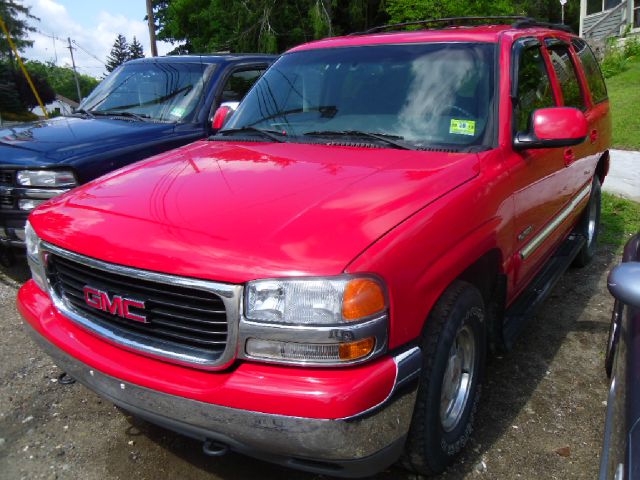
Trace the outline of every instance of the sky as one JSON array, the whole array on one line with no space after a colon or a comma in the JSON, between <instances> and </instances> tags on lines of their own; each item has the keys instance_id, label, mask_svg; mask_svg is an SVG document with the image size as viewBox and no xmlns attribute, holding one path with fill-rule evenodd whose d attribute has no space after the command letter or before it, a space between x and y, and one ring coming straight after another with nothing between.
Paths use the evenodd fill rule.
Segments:
<instances>
[{"instance_id":1,"label":"sky","mask_svg":"<svg viewBox=\"0 0 640 480\"><path fill-rule=\"evenodd\" d=\"M147 24L144 18L146 14L146 0L22 0L22 4L30 8L31 14L41 19L30 23L38 30L28 36L35 42L32 48L25 49L24 57L31 60L52 61L61 66L71 66L71 59L66 37L71 37L74 56L78 72L100 78L106 73L104 64L118 33L122 33L130 43L135 35L142 44L146 55L150 57L149 37ZM158 53L162 56L174 48L170 43L158 42Z\"/></svg>"}]
</instances>

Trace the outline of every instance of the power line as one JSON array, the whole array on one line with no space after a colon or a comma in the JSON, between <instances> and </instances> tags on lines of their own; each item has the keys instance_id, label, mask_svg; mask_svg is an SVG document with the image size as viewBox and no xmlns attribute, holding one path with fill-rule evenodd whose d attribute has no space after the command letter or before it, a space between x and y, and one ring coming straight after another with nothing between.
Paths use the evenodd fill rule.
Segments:
<instances>
[{"instance_id":1,"label":"power line","mask_svg":"<svg viewBox=\"0 0 640 480\"><path fill-rule=\"evenodd\" d=\"M88 55L90 56L99 62L103 65L106 66L106 63L90 52L81 46L76 40L72 40L72 43Z\"/></svg>"},{"instance_id":2,"label":"power line","mask_svg":"<svg viewBox=\"0 0 640 480\"><path fill-rule=\"evenodd\" d=\"M72 43L86 54L99 62L106 67L106 63L95 55L82 46L75 40L71 40ZM36 32L41 34L41 35L45 36L54 40L54 50L55 48L55 40L63 42L67 42L67 40L59 37L53 34L50 34L40 30L36 30ZM57 52L56 54L56 63L57 61Z\"/></svg>"}]
</instances>

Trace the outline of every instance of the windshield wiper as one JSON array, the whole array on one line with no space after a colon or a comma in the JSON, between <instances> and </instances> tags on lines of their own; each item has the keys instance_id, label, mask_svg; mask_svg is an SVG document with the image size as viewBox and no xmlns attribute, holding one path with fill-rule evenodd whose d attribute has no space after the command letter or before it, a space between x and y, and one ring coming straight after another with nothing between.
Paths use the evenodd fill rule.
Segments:
<instances>
[{"instance_id":1,"label":"windshield wiper","mask_svg":"<svg viewBox=\"0 0 640 480\"><path fill-rule=\"evenodd\" d=\"M343 136L362 137L377 140L399 149L412 150L417 150L418 148L403 141L404 137L388 134L352 130L338 131L328 130L326 131L313 131L305 133L304 135L311 136L324 136L329 137L336 136L345 137Z\"/></svg>"},{"instance_id":2,"label":"windshield wiper","mask_svg":"<svg viewBox=\"0 0 640 480\"><path fill-rule=\"evenodd\" d=\"M88 116L91 118L95 118L95 115L91 112L87 110L83 109L75 109L77 110L73 111L73 114L80 114Z\"/></svg>"},{"instance_id":3,"label":"windshield wiper","mask_svg":"<svg viewBox=\"0 0 640 480\"><path fill-rule=\"evenodd\" d=\"M146 122L150 121L151 116L144 114L138 114L133 112L123 111L117 111L108 110L104 111L96 111L90 112L94 115L107 116L115 116L128 117L133 118L137 120Z\"/></svg>"},{"instance_id":4,"label":"windshield wiper","mask_svg":"<svg viewBox=\"0 0 640 480\"><path fill-rule=\"evenodd\" d=\"M208 138L214 138L220 136L225 136L225 134L246 133L257 133L272 140L276 142L281 143L285 141L282 137L286 137L286 134L280 131L275 130L261 129L256 127L250 126L244 126L246 127L234 128L226 129L218 131L216 134Z\"/></svg>"}]
</instances>

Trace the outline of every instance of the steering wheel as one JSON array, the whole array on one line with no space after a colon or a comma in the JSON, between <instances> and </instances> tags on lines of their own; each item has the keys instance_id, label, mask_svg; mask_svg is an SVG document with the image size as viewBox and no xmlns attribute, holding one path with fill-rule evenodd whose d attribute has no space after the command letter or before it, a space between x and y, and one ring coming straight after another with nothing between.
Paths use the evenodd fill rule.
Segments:
<instances>
[{"instance_id":1,"label":"steering wheel","mask_svg":"<svg viewBox=\"0 0 640 480\"><path fill-rule=\"evenodd\" d=\"M446 111L447 109L451 110L455 110L463 114L466 118L470 119L475 117L471 114L471 113L464 109L456 105L446 105L443 107L443 111Z\"/></svg>"}]
</instances>

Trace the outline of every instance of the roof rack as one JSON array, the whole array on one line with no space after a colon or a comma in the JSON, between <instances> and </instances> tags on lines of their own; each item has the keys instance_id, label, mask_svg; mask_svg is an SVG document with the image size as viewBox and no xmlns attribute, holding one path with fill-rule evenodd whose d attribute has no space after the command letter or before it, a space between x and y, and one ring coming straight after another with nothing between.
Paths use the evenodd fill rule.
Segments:
<instances>
[{"instance_id":1,"label":"roof rack","mask_svg":"<svg viewBox=\"0 0 640 480\"><path fill-rule=\"evenodd\" d=\"M536 20L530 17L513 15L515 16L472 16L456 17L438 18L384 25L371 28L365 31L352 33L349 35L360 35L376 33L391 29L399 30L405 27L416 26L422 26L429 29L429 25L438 25L445 24L446 27L452 27L495 24L496 23L511 23L513 28L521 29L535 27L541 27L565 31L569 33L573 33L572 29L565 25L542 22Z\"/></svg>"},{"instance_id":2,"label":"roof rack","mask_svg":"<svg viewBox=\"0 0 640 480\"><path fill-rule=\"evenodd\" d=\"M521 29L535 27L540 27L563 31L569 33L574 33L572 28L570 26L563 24L554 23L538 21L531 17L527 17L513 23L512 26L517 29Z\"/></svg>"}]
</instances>

